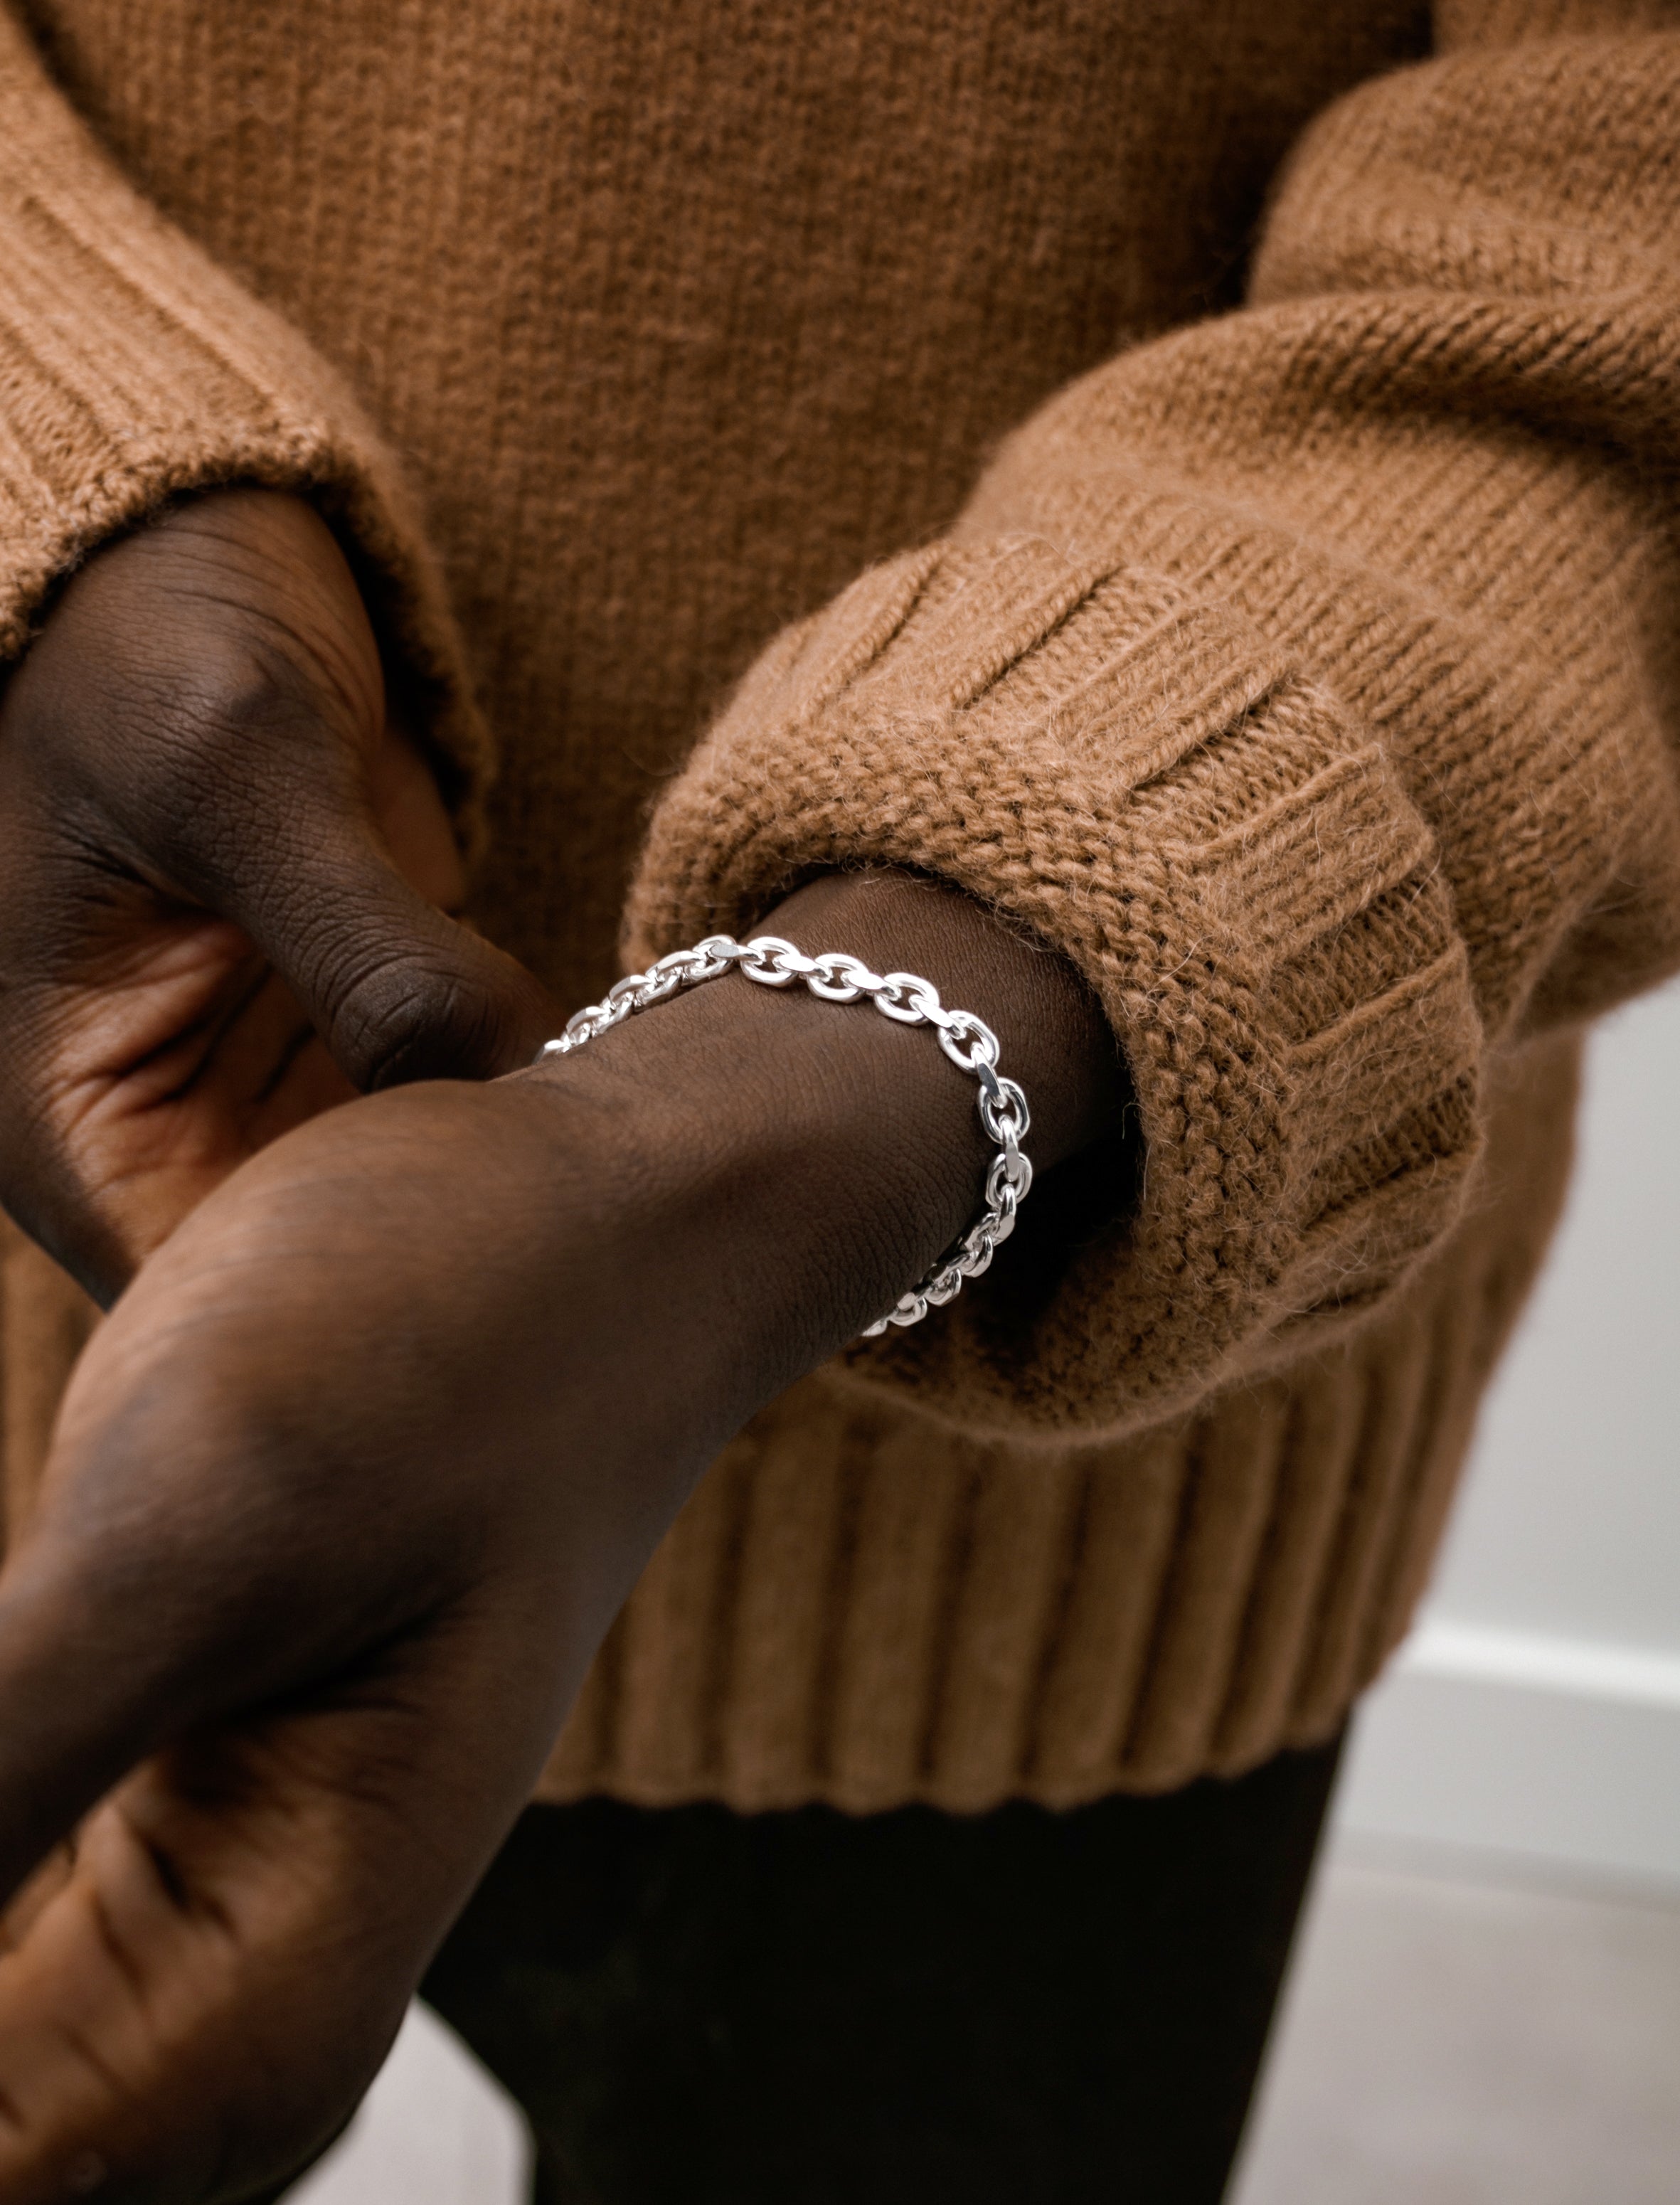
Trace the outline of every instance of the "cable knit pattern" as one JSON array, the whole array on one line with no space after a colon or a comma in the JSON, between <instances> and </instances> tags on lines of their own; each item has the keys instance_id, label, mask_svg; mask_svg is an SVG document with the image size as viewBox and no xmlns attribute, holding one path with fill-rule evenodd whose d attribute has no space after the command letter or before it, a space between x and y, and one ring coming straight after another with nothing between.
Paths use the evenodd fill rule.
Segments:
<instances>
[{"instance_id":1,"label":"cable knit pattern","mask_svg":"<svg viewBox=\"0 0 1680 2205\"><path fill-rule=\"evenodd\" d=\"M570 1001L601 995L627 936L638 957L759 911L811 868L887 858L954 879L1077 962L1104 1001L1135 1075L1144 1163L1134 1214L1074 1171L1049 1174L980 1293L798 1386L727 1450L668 1539L607 1643L545 1780L548 1795L965 1808L1161 1787L1329 1734L1404 1630L1428 1572L1486 1376L1543 1250L1564 1183L1579 1025L1680 964L1680 590L1672 514L1680 436L1680 12L1672 0L784 0L558 9L529 0L0 1L0 657L15 656L56 581L93 547L177 493L229 478L292 484L334 514L386 634L430 693L436 749L466 805L495 738L476 915ZM26 1508L57 1391L91 1315L41 1256L8 1239L0 1270L7 1510Z\"/></svg>"},{"instance_id":2,"label":"cable knit pattern","mask_svg":"<svg viewBox=\"0 0 1680 2205\"><path fill-rule=\"evenodd\" d=\"M1019 1448L905 1419L890 1397L816 1379L794 1390L727 1450L679 1521L608 1639L543 1783L550 1798L605 1792L653 1806L716 1796L755 1810L822 1798L857 1813L917 1799L956 1812L980 1811L1015 1795L1069 1806L1119 1790L1160 1792L1209 1770L1238 1774L1285 1745L1329 1738L1404 1631L1433 1555L1482 1387L1532 1276L1558 1209L1577 1051L1566 1037L1502 1061L1489 1085L1490 1171L1446 1257L1432 1263L1392 1311L1317 1354L1307 1383L1297 1370L1256 1382L1125 1440Z\"/></svg>"}]
</instances>

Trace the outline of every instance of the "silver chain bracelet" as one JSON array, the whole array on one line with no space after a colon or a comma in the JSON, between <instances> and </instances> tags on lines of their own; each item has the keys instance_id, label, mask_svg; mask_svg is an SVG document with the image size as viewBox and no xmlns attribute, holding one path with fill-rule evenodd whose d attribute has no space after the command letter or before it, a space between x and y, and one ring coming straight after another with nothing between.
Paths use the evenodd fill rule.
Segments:
<instances>
[{"instance_id":1,"label":"silver chain bracelet","mask_svg":"<svg viewBox=\"0 0 1680 2205\"><path fill-rule=\"evenodd\" d=\"M644 1009L736 968L758 984L780 989L802 978L811 994L827 1001L846 1005L867 997L884 1017L907 1025L931 1025L949 1061L979 1082L977 1106L983 1129L998 1150L988 1171L982 1210L965 1235L886 1315L865 1328L864 1338L882 1334L889 1325L910 1326L956 1298L965 1280L985 1272L998 1246L1009 1237L1032 1180L1030 1162L1019 1145L1031 1122L1026 1098L1019 1085L998 1074L999 1043L994 1032L972 1013L945 1008L934 985L919 976L900 971L880 976L852 955L831 951L808 958L782 938L761 935L745 943L716 934L660 959L647 972L620 979L603 1001L574 1013L560 1037L545 1043L535 1061L539 1064L567 1055Z\"/></svg>"}]
</instances>

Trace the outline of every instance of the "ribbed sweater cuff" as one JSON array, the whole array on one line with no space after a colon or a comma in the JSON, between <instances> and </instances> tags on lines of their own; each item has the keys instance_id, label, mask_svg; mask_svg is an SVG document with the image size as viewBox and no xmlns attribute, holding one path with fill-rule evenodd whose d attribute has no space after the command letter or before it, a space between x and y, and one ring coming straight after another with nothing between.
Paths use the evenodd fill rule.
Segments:
<instances>
[{"instance_id":1,"label":"ribbed sweater cuff","mask_svg":"<svg viewBox=\"0 0 1680 2205\"><path fill-rule=\"evenodd\" d=\"M1147 1153L1137 1211L1066 1245L1012 1283L1007 1250L986 1280L923 1326L849 1353L858 1379L914 1389L923 1406L978 1429L1120 1430L1150 1421L1380 1300L1457 1216L1477 1144L1478 1019L1431 833L1379 750L1325 692L1238 618L1151 575L1100 562L1077 568L1041 538L940 546L879 568L768 652L658 809L630 905L629 951L637 962L720 926L739 930L813 871L882 862L933 871L1027 924L1083 972L1106 1008L1130 1065Z\"/></svg>"},{"instance_id":2,"label":"ribbed sweater cuff","mask_svg":"<svg viewBox=\"0 0 1680 2205\"><path fill-rule=\"evenodd\" d=\"M413 675L422 720L450 797L468 827L487 756L440 579L395 467L347 389L299 335L253 299L131 190L63 104L15 24L0 15L0 663L21 654L55 587L88 553L178 496L221 484L251 482L304 493L324 513L344 542L383 641Z\"/></svg>"}]
</instances>

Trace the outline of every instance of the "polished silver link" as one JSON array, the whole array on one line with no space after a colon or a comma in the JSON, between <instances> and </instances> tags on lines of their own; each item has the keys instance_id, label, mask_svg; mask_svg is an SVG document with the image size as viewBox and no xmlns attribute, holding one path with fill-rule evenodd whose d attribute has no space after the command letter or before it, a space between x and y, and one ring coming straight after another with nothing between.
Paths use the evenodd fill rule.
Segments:
<instances>
[{"instance_id":1,"label":"polished silver link","mask_svg":"<svg viewBox=\"0 0 1680 2205\"><path fill-rule=\"evenodd\" d=\"M937 1020L939 1044L951 1061L962 1070L977 1073L981 1065L995 1067L999 1054L999 1043L989 1027L971 1013L957 1012Z\"/></svg>"},{"instance_id":2,"label":"polished silver link","mask_svg":"<svg viewBox=\"0 0 1680 2205\"><path fill-rule=\"evenodd\" d=\"M779 937L760 936L744 946L745 953L739 960L740 968L747 978L761 984L775 988L785 987L813 969L810 960L804 958L794 945Z\"/></svg>"},{"instance_id":3,"label":"polished silver link","mask_svg":"<svg viewBox=\"0 0 1680 2205\"><path fill-rule=\"evenodd\" d=\"M972 1226L917 1285L864 1331L864 1338L914 1324L956 1298L965 1281L982 1275L1014 1228L1017 1213L1032 1186L1032 1166L1019 1144L1031 1125L1026 1097L1018 1084L997 1073L1000 1045L994 1031L972 1013L946 1008L931 982L904 971L879 975L846 952L826 951L809 959L783 938L760 935L744 943L727 935L713 935L617 982L602 1001L573 1014L559 1037L544 1043L535 1060L539 1064L565 1055L638 1012L735 969L759 985L782 989L801 979L813 996L840 1005L868 1000L882 1016L908 1025L929 1025L948 1060L978 1082L977 1108L983 1129L998 1150L988 1168L983 1208Z\"/></svg>"},{"instance_id":4,"label":"polished silver link","mask_svg":"<svg viewBox=\"0 0 1680 2205\"><path fill-rule=\"evenodd\" d=\"M982 1085L979 1106L981 1117L988 1138L1001 1146L1011 1137L1017 1142L1024 1138L1031 1121L1024 1094L1015 1082L998 1077L989 1066L976 1073ZM987 1083L988 1074L995 1083L995 1093Z\"/></svg>"},{"instance_id":5,"label":"polished silver link","mask_svg":"<svg viewBox=\"0 0 1680 2205\"><path fill-rule=\"evenodd\" d=\"M929 1022L942 1014L942 1007L936 990L917 975L896 971L885 976L882 989L874 995L875 1007L882 1014L898 1022L913 1025Z\"/></svg>"},{"instance_id":6,"label":"polished silver link","mask_svg":"<svg viewBox=\"0 0 1680 2205\"><path fill-rule=\"evenodd\" d=\"M876 996L886 983L858 960L841 953L824 953L811 961L817 969L805 982L810 991L822 1000L840 1003L853 1002L865 996Z\"/></svg>"}]
</instances>

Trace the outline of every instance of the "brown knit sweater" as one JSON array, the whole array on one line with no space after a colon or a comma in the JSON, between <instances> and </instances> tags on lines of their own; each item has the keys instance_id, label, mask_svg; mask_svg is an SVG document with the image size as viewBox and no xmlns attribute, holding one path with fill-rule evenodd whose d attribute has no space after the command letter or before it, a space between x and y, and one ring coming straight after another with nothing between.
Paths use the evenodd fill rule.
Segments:
<instances>
[{"instance_id":1,"label":"brown knit sweater","mask_svg":"<svg viewBox=\"0 0 1680 2205\"><path fill-rule=\"evenodd\" d=\"M686 9L512 0L16 0L0 16L0 648L13 656L69 565L174 492L251 478L305 490L340 526L387 635L428 687L437 758L483 835L480 917L568 999L593 996L615 966L753 917L811 870L879 859L944 874L1064 950L1107 1007L1135 1078L1143 1168L1131 1202L1097 1173L1050 1182L982 1291L798 1386L725 1453L656 1558L605 1648L549 1773L552 1795L980 1807L1014 1793L1061 1803L1242 1766L1333 1729L1404 1629L1428 1568L1481 1385L1547 1237L1565 1170L1579 1025L1680 963L1675 464L1680 455L1680 10L1668 0L1437 1L1211 0L699 0ZM83 1316L39 1256L15 1243L3 1272L8 1492L25 1492Z\"/></svg>"}]
</instances>

